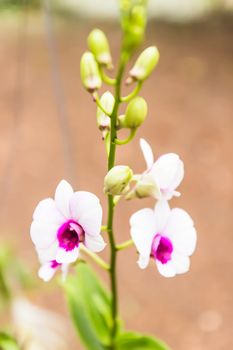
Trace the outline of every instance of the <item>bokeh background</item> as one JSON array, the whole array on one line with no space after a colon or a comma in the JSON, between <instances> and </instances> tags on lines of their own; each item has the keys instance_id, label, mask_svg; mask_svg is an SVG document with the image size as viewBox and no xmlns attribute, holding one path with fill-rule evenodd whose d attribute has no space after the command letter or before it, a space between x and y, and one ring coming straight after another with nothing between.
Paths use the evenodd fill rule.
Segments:
<instances>
[{"instance_id":1,"label":"bokeh background","mask_svg":"<svg viewBox=\"0 0 233 350\"><path fill-rule=\"evenodd\" d=\"M171 279L166 279L160 276L153 264L145 271L138 270L135 251L132 247L125 253L119 253L118 263L120 310L128 329L133 329L161 337L175 350L228 350L233 348L232 330L233 326L233 282L232 278L233 256L233 221L232 217L233 197L232 121L233 101L233 22L231 1L214 1L150 0L150 18L144 47L156 44L160 50L161 59L157 69L144 85L141 95L147 99L149 107L149 115L134 141L123 148L118 147L117 164L129 164L137 173L144 169L143 158L139 146L139 137L145 137L153 147L155 155L172 151L178 153L185 162L185 177L181 187L182 197L172 200L171 204L186 209L193 217L198 233L198 243L196 252L192 258L190 273ZM92 191L99 196L106 210L106 201L102 189L103 178L106 172L106 158L101 135L96 126L96 108L91 98L82 86L79 73L79 63L81 55L86 48L86 37L91 29L98 26L107 33L115 63L118 58L121 34L117 16L117 1L98 0L86 1L57 1L53 3L51 17L37 2L33 3L0 0L0 70L1 74L0 95L0 245L8 244L36 278L38 262L29 234L29 229L34 208L40 199L53 195L57 183L63 178L72 181L74 188ZM68 319L63 295L55 283L43 284L36 280L36 288L26 292L24 296L35 304L58 313L62 319L68 344L64 348L83 349L78 343ZM130 202L122 202L117 209L115 228L118 243L129 238L129 216L136 210L153 203L149 200L137 200ZM2 311L0 318L2 327L8 327L11 319L10 313ZM18 297L23 295L15 285L13 294ZM37 336L38 345L45 335L41 332ZM101 255L107 259L109 254L107 250ZM102 272L102 277L107 282L107 277ZM48 349L39 344L38 349Z\"/></svg>"}]
</instances>

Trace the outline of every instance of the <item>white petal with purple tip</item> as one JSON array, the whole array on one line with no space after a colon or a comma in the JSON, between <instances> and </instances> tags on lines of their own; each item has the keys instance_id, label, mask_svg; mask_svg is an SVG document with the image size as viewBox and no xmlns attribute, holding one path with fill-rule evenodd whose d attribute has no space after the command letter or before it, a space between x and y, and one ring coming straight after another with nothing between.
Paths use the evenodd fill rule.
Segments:
<instances>
[{"instance_id":1,"label":"white petal with purple tip","mask_svg":"<svg viewBox=\"0 0 233 350\"><path fill-rule=\"evenodd\" d=\"M41 249L37 247L36 246L36 250L38 254L39 259L42 264L47 261L55 260L58 247L58 243L56 240L50 247L45 249Z\"/></svg>"},{"instance_id":2,"label":"white petal with purple tip","mask_svg":"<svg viewBox=\"0 0 233 350\"><path fill-rule=\"evenodd\" d=\"M43 280L46 282L47 282L52 279L55 274L56 270L56 269L51 267L51 263L49 262L47 262L43 264L40 268L38 272L38 276Z\"/></svg>"},{"instance_id":3,"label":"white petal with purple tip","mask_svg":"<svg viewBox=\"0 0 233 350\"><path fill-rule=\"evenodd\" d=\"M131 231L131 236L133 240L140 255L138 262L141 268L145 268L149 261L151 251L151 247L154 235L156 230L156 226L154 214L153 209L145 208L133 214L130 219Z\"/></svg>"}]
</instances>

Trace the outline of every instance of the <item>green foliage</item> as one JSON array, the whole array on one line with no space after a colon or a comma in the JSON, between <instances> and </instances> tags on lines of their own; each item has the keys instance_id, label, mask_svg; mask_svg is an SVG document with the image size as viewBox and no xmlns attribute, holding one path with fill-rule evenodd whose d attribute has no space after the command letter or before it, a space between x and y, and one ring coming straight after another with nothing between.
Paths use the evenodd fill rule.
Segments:
<instances>
[{"instance_id":1,"label":"green foliage","mask_svg":"<svg viewBox=\"0 0 233 350\"><path fill-rule=\"evenodd\" d=\"M16 340L12 337L6 333L0 332L0 349L3 350L20 350L19 346L17 344Z\"/></svg>"},{"instance_id":2,"label":"green foliage","mask_svg":"<svg viewBox=\"0 0 233 350\"><path fill-rule=\"evenodd\" d=\"M126 332L119 335L116 341L116 350L127 350L131 349L136 350L169 350L169 348L163 343L159 340L148 336L141 335L137 333L130 332Z\"/></svg>"},{"instance_id":3,"label":"green foliage","mask_svg":"<svg viewBox=\"0 0 233 350\"><path fill-rule=\"evenodd\" d=\"M15 289L23 290L31 288L35 286L35 282L30 272L23 263L19 261L14 252L7 247L0 243L0 309L6 307L10 301L13 295L13 291L17 290Z\"/></svg>"},{"instance_id":4,"label":"green foliage","mask_svg":"<svg viewBox=\"0 0 233 350\"><path fill-rule=\"evenodd\" d=\"M83 263L78 263L76 271L76 276L70 276L64 286L72 318L76 328L83 342L89 350L100 350L107 349L111 341L110 337L111 333L112 323L111 312L110 297L98 280L87 264Z\"/></svg>"},{"instance_id":5,"label":"green foliage","mask_svg":"<svg viewBox=\"0 0 233 350\"><path fill-rule=\"evenodd\" d=\"M66 294L70 310L74 324L83 342L88 350L103 350L112 349L111 342L111 333L113 322L112 324L110 297L88 265L84 263L78 263L75 276L70 276L64 284ZM115 342L114 349L119 350L126 350L130 349L137 350L170 350L167 346L159 340L146 336L131 332L121 332L118 321L118 329Z\"/></svg>"},{"instance_id":6,"label":"green foliage","mask_svg":"<svg viewBox=\"0 0 233 350\"><path fill-rule=\"evenodd\" d=\"M3 10L7 9L12 10L19 10L26 6L30 7L31 8L36 8L39 6L40 2L39 0L1 0L0 3L0 11Z\"/></svg>"},{"instance_id":7,"label":"green foliage","mask_svg":"<svg viewBox=\"0 0 233 350\"><path fill-rule=\"evenodd\" d=\"M11 296L9 282L7 278L8 272L8 268L11 262L10 258L10 254L9 250L5 247L1 247L0 250L0 303L1 301L4 305L9 300Z\"/></svg>"}]
</instances>

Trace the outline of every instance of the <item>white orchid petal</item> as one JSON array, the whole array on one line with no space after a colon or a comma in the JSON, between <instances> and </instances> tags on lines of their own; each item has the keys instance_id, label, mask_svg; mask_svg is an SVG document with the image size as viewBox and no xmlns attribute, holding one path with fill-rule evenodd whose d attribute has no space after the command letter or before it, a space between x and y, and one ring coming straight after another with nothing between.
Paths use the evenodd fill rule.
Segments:
<instances>
[{"instance_id":1,"label":"white orchid petal","mask_svg":"<svg viewBox=\"0 0 233 350\"><path fill-rule=\"evenodd\" d=\"M58 184L58 185L55 192L55 202L57 207L63 215L67 218L69 218L70 214L69 207L69 203L70 199L73 194L73 190L71 186L67 181L63 180Z\"/></svg>"},{"instance_id":2,"label":"white orchid petal","mask_svg":"<svg viewBox=\"0 0 233 350\"><path fill-rule=\"evenodd\" d=\"M73 219L79 223L83 228L86 234L90 235L95 236L99 234L101 229L102 215L102 208L99 201L98 197L93 194L89 192L83 191L78 191L73 194L70 200L70 211Z\"/></svg>"},{"instance_id":3,"label":"white orchid petal","mask_svg":"<svg viewBox=\"0 0 233 350\"><path fill-rule=\"evenodd\" d=\"M189 256L195 251L197 237L192 218L190 216L187 212L182 209L175 208L171 210L171 214L170 216L164 232L172 241L173 246L176 251L184 254Z\"/></svg>"},{"instance_id":4,"label":"white orchid petal","mask_svg":"<svg viewBox=\"0 0 233 350\"><path fill-rule=\"evenodd\" d=\"M49 223L41 221L33 221L31 225L30 232L31 238L36 247L41 248L47 248L53 244L55 242L59 226L57 224Z\"/></svg>"},{"instance_id":5,"label":"white orchid petal","mask_svg":"<svg viewBox=\"0 0 233 350\"><path fill-rule=\"evenodd\" d=\"M174 277L176 274L176 270L172 260L168 261L166 264L162 264L159 260L156 260L156 264L159 272L162 276L169 278L170 277Z\"/></svg>"},{"instance_id":6,"label":"white orchid petal","mask_svg":"<svg viewBox=\"0 0 233 350\"><path fill-rule=\"evenodd\" d=\"M156 234L156 225L155 220L154 213L152 209L147 208L145 209L140 210L132 215L130 219L131 231L131 236L135 244L138 251L143 258L146 258L150 256L151 251L151 247L154 235Z\"/></svg>"},{"instance_id":7,"label":"white orchid petal","mask_svg":"<svg viewBox=\"0 0 233 350\"><path fill-rule=\"evenodd\" d=\"M58 209L57 209L55 201L51 198L46 198L38 203L35 210L33 214L33 219L37 221L41 221L51 223L49 222L60 224L64 221L64 217Z\"/></svg>"},{"instance_id":8,"label":"white orchid petal","mask_svg":"<svg viewBox=\"0 0 233 350\"><path fill-rule=\"evenodd\" d=\"M55 260L59 263L66 263L66 264L75 262L77 260L79 253L79 249L76 247L70 251L67 251L63 248L59 247L57 251L56 258Z\"/></svg>"},{"instance_id":9,"label":"white orchid petal","mask_svg":"<svg viewBox=\"0 0 233 350\"><path fill-rule=\"evenodd\" d=\"M49 261L54 260L55 260L57 252L58 247L58 243L56 240L51 246L45 249L42 249L36 248L38 255L39 259L42 264Z\"/></svg>"},{"instance_id":10,"label":"white orchid petal","mask_svg":"<svg viewBox=\"0 0 233 350\"><path fill-rule=\"evenodd\" d=\"M51 263L50 262L46 262L48 263L43 264L40 268L38 272L38 276L43 280L46 282L50 281L53 277L55 275L56 269L51 267Z\"/></svg>"},{"instance_id":11,"label":"white orchid petal","mask_svg":"<svg viewBox=\"0 0 233 350\"><path fill-rule=\"evenodd\" d=\"M149 144L145 139L141 138L140 141L140 146L143 153L144 158L147 166L147 169L150 169L152 166L154 162L154 158L152 150Z\"/></svg>"},{"instance_id":12,"label":"white orchid petal","mask_svg":"<svg viewBox=\"0 0 233 350\"><path fill-rule=\"evenodd\" d=\"M91 236L87 234L85 236L85 241L84 243L86 247L90 250L94 252L99 252L103 250L105 248L106 244L103 239L101 235L93 236Z\"/></svg>"},{"instance_id":13,"label":"white orchid petal","mask_svg":"<svg viewBox=\"0 0 233 350\"><path fill-rule=\"evenodd\" d=\"M145 257L141 255L140 255L138 260L137 262L140 268L143 269L144 269L148 266L150 258L150 255L148 255Z\"/></svg>"},{"instance_id":14,"label":"white orchid petal","mask_svg":"<svg viewBox=\"0 0 233 350\"><path fill-rule=\"evenodd\" d=\"M159 187L161 191L165 195L166 199L170 199L173 195L173 191L178 187L182 180L184 175L184 170L183 163L180 159L178 155L173 153L169 153L161 156L154 164L151 171L154 177L155 181Z\"/></svg>"},{"instance_id":15,"label":"white orchid petal","mask_svg":"<svg viewBox=\"0 0 233 350\"><path fill-rule=\"evenodd\" d=\"M167 224L167 222L171 213L171 210L167 201L165 200L161 200L157 202L155 206L154 213L156 222L156 226L157 232L155 233L158 233L162 234Z\"/></svg>"},{"instance_id":16,"label":"white orchid petal","mask_svg":"<svg viewBox=\"0 0 233 350\"><path fill-rule=\"evenodd\" d=\"M182 160L180 158L177 162L177 169L175 174L170 185L170 186L172 189L176 189L180 184L182 181L184 177L184 165Z\"/></svg>"},{"instance_id":17,"label":"white orchid petal","mask_svg":"<svg viewBox=\"0 0 233 350\"><path fill-rule=\"evenodd\" d=\"M177 274L179 274L186 273L189 269L190 265L190 261L189 257L181 254L178 254L174 252L172 258L173 263Z\"/></svg>"}]
</instances>

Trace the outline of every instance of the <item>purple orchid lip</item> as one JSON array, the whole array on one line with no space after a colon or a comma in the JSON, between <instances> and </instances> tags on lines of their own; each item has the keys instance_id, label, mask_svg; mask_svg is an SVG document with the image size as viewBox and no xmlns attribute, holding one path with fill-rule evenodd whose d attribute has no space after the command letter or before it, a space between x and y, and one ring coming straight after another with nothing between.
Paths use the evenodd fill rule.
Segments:
<instances>
[{"instance_id":1,"label":"purple orchid lip","mask_svg":"<svg viewBox=\"0 0 233 350\"><path fill-rule=\"evenodd\" d=\"M55 269L61 265L61 263L59 263L55 260L51 260L50 263L50 267L53 269Z\"/></svg>"},{"instance_id":2,"label":"purple orchid lip","mask_svg":"<svg viewBox=\"0 0 233 350\"><path fill-rule=\"evenodd\" d=\"M164 236L163 236L159 233L157 233L154 238L152 243L151 254L155 259L159 261L163 264L165 264L169 261L170 261L172 257L173 247L171 240L168 237Z\"/></svg>"},{"instance_id":3,"label":"purple orchid lip","mask_svg":"<svg viewBox=\"0 0 233 350\"><path fill-rule=\"evenodd\" d=\"M84 231L81 225L79 225L76 221L72 220L68 220L68 221L61 225L57 233L57 238L59 243L59 247L63 248L67 251L70 251L79 246L79 243L83 240L84 232Z\"/></svg>"}]
</instances>

